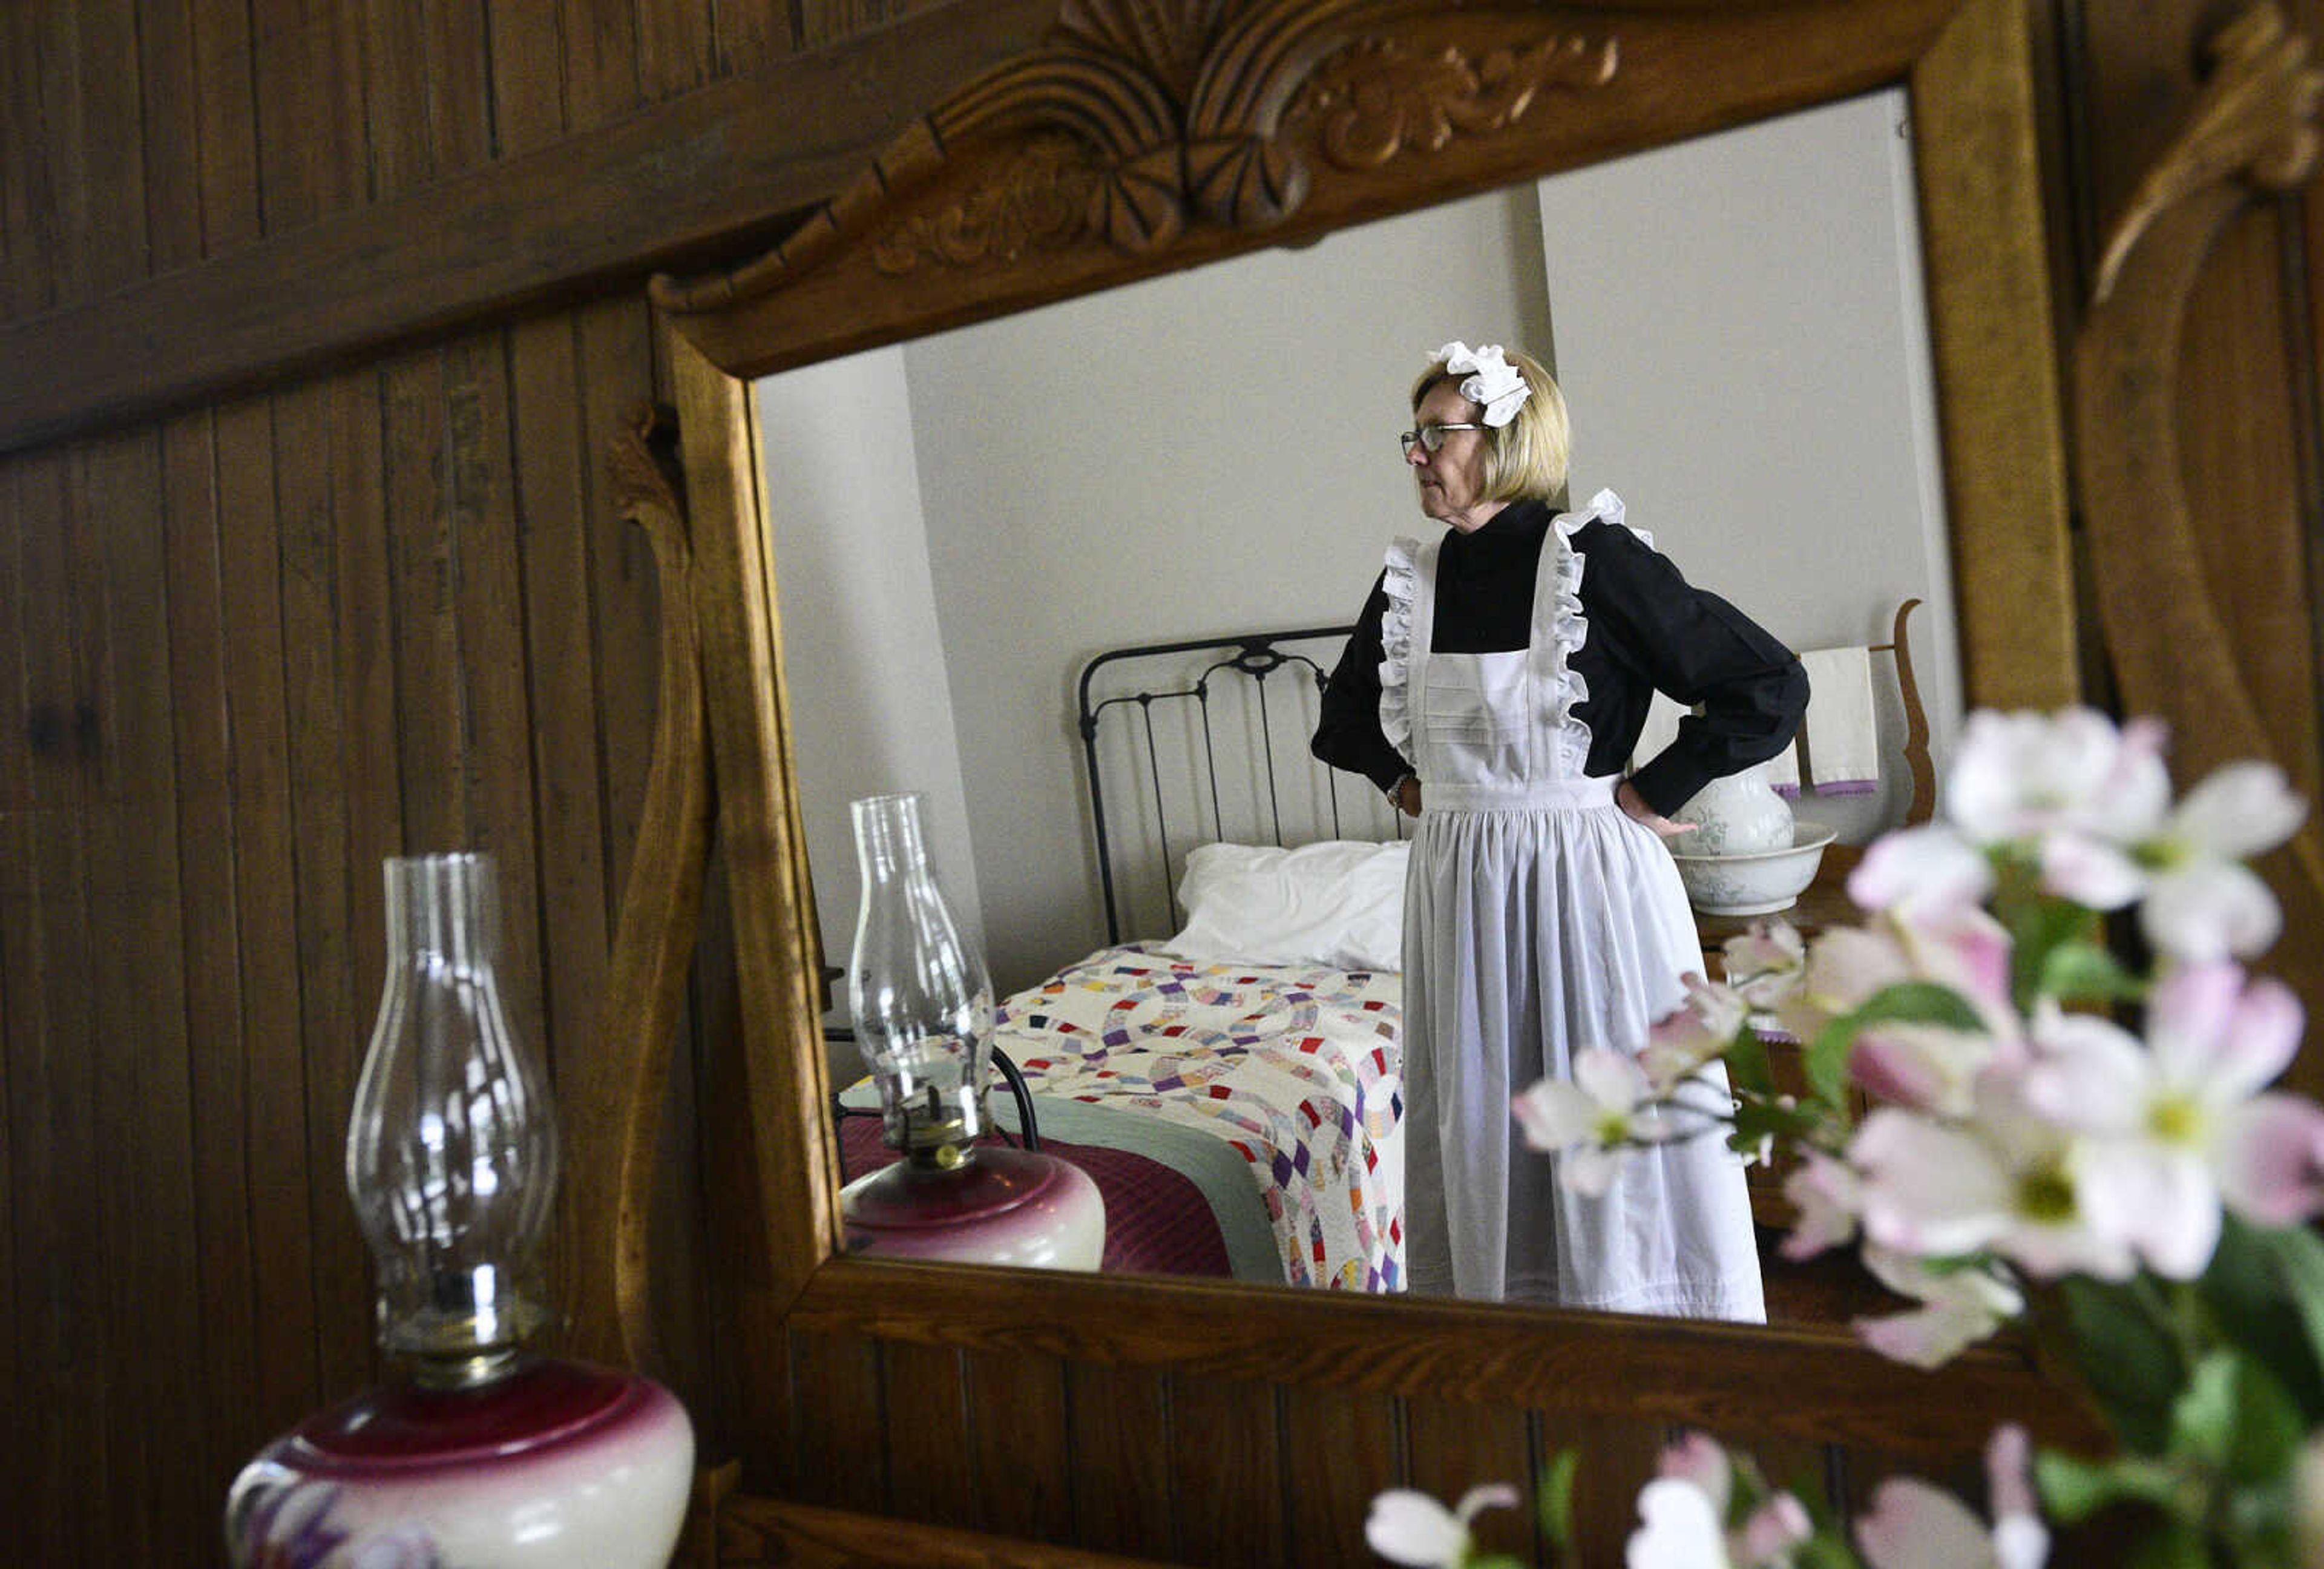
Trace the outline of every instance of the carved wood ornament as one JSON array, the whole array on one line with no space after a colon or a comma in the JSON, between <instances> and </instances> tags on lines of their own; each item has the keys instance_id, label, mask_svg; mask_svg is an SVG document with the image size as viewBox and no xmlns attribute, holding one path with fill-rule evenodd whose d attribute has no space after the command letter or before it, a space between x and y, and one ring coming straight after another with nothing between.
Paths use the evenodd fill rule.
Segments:
<instances>
[{"instance_id":1,"label":"carved wood ornament","mask_svg":"<svg viewBox=\"0 0 2324 1569\"><path fill-rule=\"evenodd\" d=\"M1297 244L1339 226L1750 119L1828 96L1836 71L1850 89L1893 78L1944 24L1949 0L1890 0L1868 14L1826 0L1738 11L1692 0L1622 6L1488 0L1460 5L1385 0L1068 0L1036 47L966 84L903 128L859 175L769 252L696 280L654 279L652 299L713 361L733 374L757 374L1273 244Z\"/></svg>"},{"instance_id":2,"label":"carved wood ornament","mask_svg":"<svg viewBox=\"0 0 2324 1569\"><path fill-rule=\"evenodd\" d=\"M1301 209L1311 187L1307 144L1345 170L1376 168L1412 149L1441 150L1454 135L1489 135L1524 116L1542 91L1588 91L1614 77L1619 51L1611 32L1533 24L1533 41L1473 56L1456 44L1425 52L1363 30L1413 9L1408 4L1264 5L1235 12L1215 1L1186 7L1120 0L1069 0L1045 49L991 72L916 123L815 218L772 252L744 267L688 285L657 279L655 300L676 314L714 309L769 292L858 239L869 239L880 272L899 276L927 262L964 268L1091 236L1125 254L1158 253L1199 223L1247 231L1274 227ZM1005 165L918 211L898 208L946 169L948 149L1012 132L1028 138Z\"/></svg>"},{"instance_id":3,"label":"carved wood ornament","mask_svg":"<svg viewBox=\"0 0 2324 1569\"><path fill-rule=\"evenodd\" d=\"M2140 182L2109 234L2075 352L2076 472L2100 616L2126 709L2171 718L2188 772L2235 757L2276 758L2298 779L2304 762L2290 752L2296 743L2266 720L2206 578L2206 528L2184 478L2180 432L2180 363L2189 306L2206 262L2228 223L2255 200L2299 187L2314 172L2319 146L2316 115L2324 84L2306 38L2292 30L2273 0L2261 0L2212 41L2213 72L2172 143ZM2296 930L2302 909L2324 900L2324 823L2313 811L2291 846L2300 896L2288 909Z\"/></svg>"},{"instance_id":4,"label":"carved wood ornament","mask_svg":"<svg viewBox=\"0 0 2324 1569\"><path fill-rule=\"evenodd\" d=\"M615 1215L611 1267L576 1269L576 1322L597 1339L581 1349L645 1369L656 1365L650 1313L648 1232L659 1131L694 934L698 927L712 817L709 758L684 484L675 449L675 428L660 411L641 407L606 444L605 458L617 509L648 534L663 592L654 745L641 815L640 838L625 883L598 1028L605 1039L635 1042L622 1108L618 1172L580 1168L574 1181L613 1189L613 1204L593 1204L586 1213Z\"/></svg>"}]
</instances>

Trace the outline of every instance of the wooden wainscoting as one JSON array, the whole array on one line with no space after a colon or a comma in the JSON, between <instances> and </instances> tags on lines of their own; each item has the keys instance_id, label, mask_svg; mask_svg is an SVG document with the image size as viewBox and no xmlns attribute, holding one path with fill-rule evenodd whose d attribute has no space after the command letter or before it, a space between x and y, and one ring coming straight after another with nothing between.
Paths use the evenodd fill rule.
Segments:
<instances>
[{"instance_id":1,"label":"wooden wainscoting","mask_svg":"<svg viewBox=\"0 0 2324 1569\"><path fill-rule=\"evenodd\" d=\"M1637 1521L1636 1499L1675 1426L1665 1419L1534 1403L1418 1398L1311 1381L1288 1383L1088 1363L1056 1357L794 1332L789 1342L794 1417L776 1453L705 1490L702 1564L956 1564L1100 1568L1065 1546L1144 1562L1224 1566L1371 1563L1362 1532L1371 1497L1393 1486L1418 1487L1449 1501L1482 1481L1528 1483L1560 1448L1581 1450L1574 1495L1579 1564L1617 1564ZM1740 1394L1715 1435L1756 1455L1773 1481L1827 1496L1841 1512L1859 1512L1882 1478L1919 1474L1978 1499L1983 1484L1969 1438L2009 1407L2057 1441L2087 1445L2096 1435L2020 1362L1974 1357L1969 1379L1925 1380L1923 1410L1895 1409L1898 1444L1826 1443L1799 1436L1822 1404L1854 1400L1841 1381L1770 1380ZM1551 1558L1530 1507L1480 1516L1480 1544L1537 1564ZM1688 1367L1682 1352L1659 1374L1673 1383L1720 1381L1719 1371ZM1833 1426L1862 1428L1865 1413L1853 1407ZM1932 1452L1927 1441L1940 1428L1952 1436ZM1658 1404L1648 1386L1637 1404Z\"/></svg>"}]
</instances>

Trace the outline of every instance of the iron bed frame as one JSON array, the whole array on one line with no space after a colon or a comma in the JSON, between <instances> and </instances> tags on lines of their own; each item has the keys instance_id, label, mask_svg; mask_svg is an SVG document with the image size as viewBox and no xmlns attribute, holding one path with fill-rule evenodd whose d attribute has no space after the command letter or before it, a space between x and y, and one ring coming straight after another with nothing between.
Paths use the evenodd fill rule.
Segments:
<instances>
[{"instance_id":1,"label":"iron bed frame","mask_svg":"<svg viewBox=\"0 0 2324 1569\"><path fill-rule=\"evenodd\" d=\"M1127 646L1093 654L1084 666L1078 687L1077 725L1082 742L1109 945L1124 940L1124 893L1117 878L1119 824L1110 824L1099 745L1101 726L1113 711L1137 723L1131 737L1144 739L1143 763L1152 788L1153 834L1174 912L1176 881L1168 874L1174 831L1161 771L1164 747L1153 724L1156 705L1193 704L1199 725L1199 802L1208 798L1212 841L1227 836L1220 792L1221 751L1212 708L1216 682L1249 681L1247 700L1256 705L1258 755L1248 777L1265 785L1264 831L1278 847L1287 844L1282 787L1287 766L1279 769L1268 702L1268 679L1282 671L1311 688L1317 704L1329 685L1329 672L1314 657L1284 645L1330 641L1342 645L1354 626L1336 625L1231 634L1212 638ZM1338 771L1303 752L1297 765L1323 777L1322 795L1328 813L1306 826L1328 831L1305 836L1349 837L1351 810L1343 815ZM1158 667L1154 676L1127 681L1128 689L1099 692L1101 676L1120 676L1140 660ZM1403 837L1403 823L1382 801L1371 818L1387 812L1393 818L1392 836ZM1199 819L1178 837L1204 843ZM1219 654L1204 663L1187 656Z\"/></svg>"}]
</instances>

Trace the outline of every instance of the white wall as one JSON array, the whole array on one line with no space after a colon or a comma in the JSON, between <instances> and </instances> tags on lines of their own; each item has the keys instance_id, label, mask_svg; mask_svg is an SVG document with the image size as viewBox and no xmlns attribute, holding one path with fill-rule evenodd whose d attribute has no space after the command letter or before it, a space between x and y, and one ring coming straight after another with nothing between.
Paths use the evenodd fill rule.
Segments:
<instances>
[{"instance_id":1,"label":"white wall","mask_svg":"<svg viewBox=\"0 0 2324 1569\"><path fill-rule=\"evenodd\" d=\"M934 872L966 936L978 937L982 911L944 654L933 632L937 622L901 350L883 349L760 382L757 387L787 675L807 844L827 963L845 964L860 899L849 802L861 796L910 790L926 792L923 817Z\"/></svg>"},{"instance_id":2,"label":"white wall","mask_svg":"<svg viewBox=\"0 0 2324 1569\"><path fill-rule=\"evenodd\" d=\"M1006 989L1032 981L1102 939L1071 697L1080 663L1104 647L1353 619L1391 535L1426 532L1394 442L1426 354L1450 337L1541 346L1549 341L1576 420L1575 495L1610 483L1693 580L1723 593L1796 647L1874 641L1896 597L1916 592L1933 603L1915 641L1942 734L1958 706L1908 169L1894 97L1873 99L1346 232L1304 251L1268 253L924 340L895 351L764 383L786 638L811 814L841 786L901 763L956 777L958 821L931 826L944 854L973 841L974 881L995 980ZM810 835L827 929L852 922L852 860L844 914L827 850ZM918 541L906 494L916 489L927 531ZM908 382L908 452L896 420Z\"/></svg>"},{"instance_id":3,"label":"white wall","mask_svg":"<svg viewBox=\"0 0 2324 1569\"><path fill-rule=\"evenodd\" d=\"M1916 669L1940 746L1956 728L1960 695L1935 419L1904 96L1895 89L1559 176L1540 185L1550 296L1555 302L1559 378L1575 411L1574 496L1610 485L1692 579L1731 599L1798 649L1885 641L1895 604L1915 594L1932 602L1913 618ZM1803 810L1849 826L1893 807L1894 791L1877 800L1808 800Z\"/></svg>"}]
</instances>

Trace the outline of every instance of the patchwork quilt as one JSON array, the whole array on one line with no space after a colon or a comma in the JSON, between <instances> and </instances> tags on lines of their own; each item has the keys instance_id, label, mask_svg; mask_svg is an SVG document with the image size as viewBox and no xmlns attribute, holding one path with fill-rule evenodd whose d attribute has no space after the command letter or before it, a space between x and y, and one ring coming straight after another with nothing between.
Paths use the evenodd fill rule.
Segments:
<instances>
[{"instance_id":1,"label":"patchwork quilt","mask_svg":"<svg viewBox=\"0 0 2324 1569\"><path fill-rule=\"evenodd\" d=\"M1404 1266L1400 975L1296 966L1245 966L1189 963L1135 945L1104 949L1001 1004L996 1042L1018 1063L1044 1104L1061 1100L1141 1114L1219 1140L1240 1157L1272 1232L1284 1279L1295 1285L1373 1291L1401 1289Z\"/></svg>"}]
</instances>

